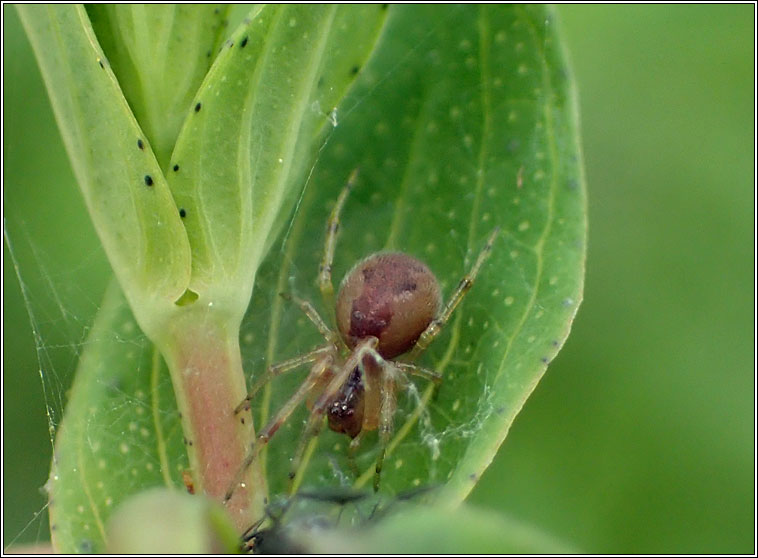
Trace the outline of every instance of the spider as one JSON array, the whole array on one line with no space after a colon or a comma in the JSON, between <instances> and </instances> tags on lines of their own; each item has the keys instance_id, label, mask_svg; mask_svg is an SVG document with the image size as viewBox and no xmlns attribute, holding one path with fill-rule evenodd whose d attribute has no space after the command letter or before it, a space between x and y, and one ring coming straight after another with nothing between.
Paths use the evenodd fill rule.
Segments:
<instances>
[{"instance_id":1,"label":"spider","mask_svg":"<svg viewBox=\"0 0 758 558\"><path fill-rule=\"evenodd\" d=\"M380 450L375 469L374 488L377 492L385 453L392 434L396 391L409 385L408 375L418 376L438 384L443 380L440 374L412 363L437 336L471 286L490 252L500 227L493 229L471 269L460 281L447 303L443 307L439 283L434 275L424 263L406 254L397 252L377 252L358 262L344 277L335 301L331 272L342 208L358 177L355 169L339 195L328 221L324 252L319 269L318 283L326 308L334 309L337 331L329 327L310 302L291 295L281 295L296 303L324 337L325 343L309 352L270 366L256 382L247 396L233 412L238 413L249 409L251 400L262 387L274 377L307 364L311 365L310 373L295 392L257 435L235 480L225 496L224 502L229 500L243 472L297 407L305 400L311 411L291 464L290 481L294 481L307 445L322 429L325 414L330 429L351 437L347 458L355 471L353 456L365 431L379 430ZM407 361L394 360L408 352Z\"/></svg>"}]
</instances>

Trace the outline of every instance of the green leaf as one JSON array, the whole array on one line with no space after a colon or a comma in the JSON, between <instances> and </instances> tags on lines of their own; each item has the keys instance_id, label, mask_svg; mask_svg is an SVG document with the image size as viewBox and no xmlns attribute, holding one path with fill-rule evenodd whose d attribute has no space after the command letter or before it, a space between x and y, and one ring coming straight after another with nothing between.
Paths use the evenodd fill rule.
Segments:
<instances>
[{"instance_id":1,"label":"green leaf","mask_svg":"<svg viewBox=\"0 0 758 558\"><path fill-rule=\"evenodd\" d=\"M144 131L157 158L165 172L179 132L197 89L208 71L226 28L228 7L221 5L179 5L159 4L145 5L123 4L88 4L86 8L94 30L134 114Z\"/></svg>"},{"instance_id":2,"label":"green leaf","mask_svg":"<svg viewBox=\"0 0 758 558\"><path fill-rule=\"evenodd\" d=\"M169 486L184 490L182 474L188 467L180 424L169 374L159 354L140 331L120 289L114 280L107 291L79 362L63 422L57 432L53 465L48 483L51 536L57 552L105 552L106 523L116 507L130 496L152 486Z\"/></svg>"},{"instance_id":3,"label":"green leaf","mask_svg":"<svg viewBox=\"0 0 758 558\"><path fill-rule=\"evenodd\" d=\"M280 248L271 253L260 270L252 303L243 325L241 339L247 368L254 380L270 364L310 351L323 341L297 307L277 295L287 290L311 301L325 318L332 311L322 304L315 283L330 209L352 169L360 167L360 175L344 208L334 266L335 282L359 259L377 250L402 250L427 262L441 282L445 296L449 296L472 264L496 224L502 229L474 285L441 334L419 361L445 376L436 396L428 383L413 378L415 387L399 393L393 434L381 479L381 491L389 494L418 486L444 484L437 496L442 502L459 503L473 487L501 444L513 420L565 340L582 296L585 249L585 194L578 147L575 98L551 12L542 6L392 6L378 49L344 103L341 120L324 149ZM321 434L303 479L303 486L370 485L379 445L373 431L363 438L356 460L362 475L355 481L346 459L349 438L327 430ZM307 410L302 404L271 440L260 459L265 460L271 492L286 493L289 464L302 433ZM254 415L259 427L294 393L306 370L274 378L267 393L257 401Z\"/></svg>"},{"instance_id":4,"label":"green leaf","mask_svg":"<svg viewBox=\"0 0 758 558\"><path fill-rule=\"evenodd\" d=\"M24 5L17 8L34 49L75 174L94 224L110 262L127 296L140 309L139 322L148 330L156 328L156 323L184 292L189 281L190 263L189 245L175 204L157 161L145 144L146 137L131 112L93 32L84 8L72 5Z\"/></svg>"},{"instance_id":5,"label":"green leaf","mask_svg":"<svg viewBox=\"0 0 758 558\"><path fill-rule=\"evenodd\" d=\"M356 77L356 71L370 54L384 18L378 6L285 6L257 6L224 45L194 100L172 158L169 184L182 211L192 250L192 276L190 288L204 299L242 311L247 307L255 273L274 236L307 179L306 171L310 168L325 131L333 126L332 112Z\"/></svg>"}]
</instances>

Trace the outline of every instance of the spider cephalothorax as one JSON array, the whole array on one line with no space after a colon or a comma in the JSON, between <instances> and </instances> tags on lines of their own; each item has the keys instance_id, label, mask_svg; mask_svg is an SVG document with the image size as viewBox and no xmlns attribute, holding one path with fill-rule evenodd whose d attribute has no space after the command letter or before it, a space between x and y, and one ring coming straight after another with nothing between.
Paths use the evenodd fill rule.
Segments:
<instances>
[{"instance_id":1,"label":"spider cephalothorax","mask_svg":"<svg viewBox=\"0 0 758 558\"><path fill-rule=\"evenodd\" d=\"M422 352L437 335L470 287L489 253L499 229L493 230L471 269L460 282L447 303L443 307L438 280L425 264L404 253L382 252L371 255L357 263L346 275L341 284L335 305L331 273L340 213L357 175L354 171L337 200L329 220L323 258L321 262L318 281L326 307L335 309L337 331L329 327L309 301L285 294L298 304L325 339L325 344L307 353L271 366L256 382L247 397L234 412L249 409L252 397L273 377L306 364L311 364L310 374L256 437L238 476L249 466L264 446L303 400L311 411L292 463L290 478L294 479L308 442L319 433L326 415L329 428L352 437L349 452L350 462L364 432L378 429L381 448L377 459L374 489L378 490L380 474L384 457L393 429L396 389L407 386L407 375L417 375L437 383L442 380L439 374L410 362ZM237 479L226 494L225 501L229 499L239 483ZM408 352L407 361L394 360Z\"/></svg>"}]
</instances>

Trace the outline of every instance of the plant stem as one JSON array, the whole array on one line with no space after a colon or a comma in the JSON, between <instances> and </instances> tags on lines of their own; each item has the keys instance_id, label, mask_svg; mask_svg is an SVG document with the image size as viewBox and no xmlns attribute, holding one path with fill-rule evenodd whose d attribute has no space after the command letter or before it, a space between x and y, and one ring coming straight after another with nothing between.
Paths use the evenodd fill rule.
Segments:
<instances>
[{"instance_id":1,"label":"plant stem","mask_svg":"<svg viewBox=\"0 0 758 558\"><path fill-rule=\"evenodd\" d=\"M255 438L251 413L234 414L235 407L247 394L240 353L238 321L228 319L211 309L194 306L179 313L159 342L161 350L168 364L181 417L195 490L202 491L209 497L220 502L236 476L247 453L250 441ZM241 532L263 515L263 502L265 495L265 480L257 463L252 464L242 478L242 483L225 506L235 525Z\"/></svg>"}]
</instances>

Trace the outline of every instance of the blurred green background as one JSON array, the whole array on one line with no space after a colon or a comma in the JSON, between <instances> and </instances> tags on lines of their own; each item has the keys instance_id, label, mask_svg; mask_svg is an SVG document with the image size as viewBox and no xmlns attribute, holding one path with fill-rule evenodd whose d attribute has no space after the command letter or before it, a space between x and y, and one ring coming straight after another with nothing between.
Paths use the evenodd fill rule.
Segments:
<instances>
[{"instance_id":1,"label":"blurred green background","mask_svg":"<svg viewBox=\"0 0 758 558\"><path fill-rule=\"evenodd\" d=\"M585 298L568 341L516 421L500 453L472 495L471 503L499 510L588 552L753 553L755 520L754 233L754 6L583 5L557 7L580 92L582 135L589 195L589 246ZM48 540L43 492L52 450L48 426L59 422L71 377L108 277L108 269L74 181L35 62L13 7L3 6L4 85L3 212L5 223L3 303L3 544ZM18 261L26 302L13 263Z\"/></svg>"}]
</instances>

